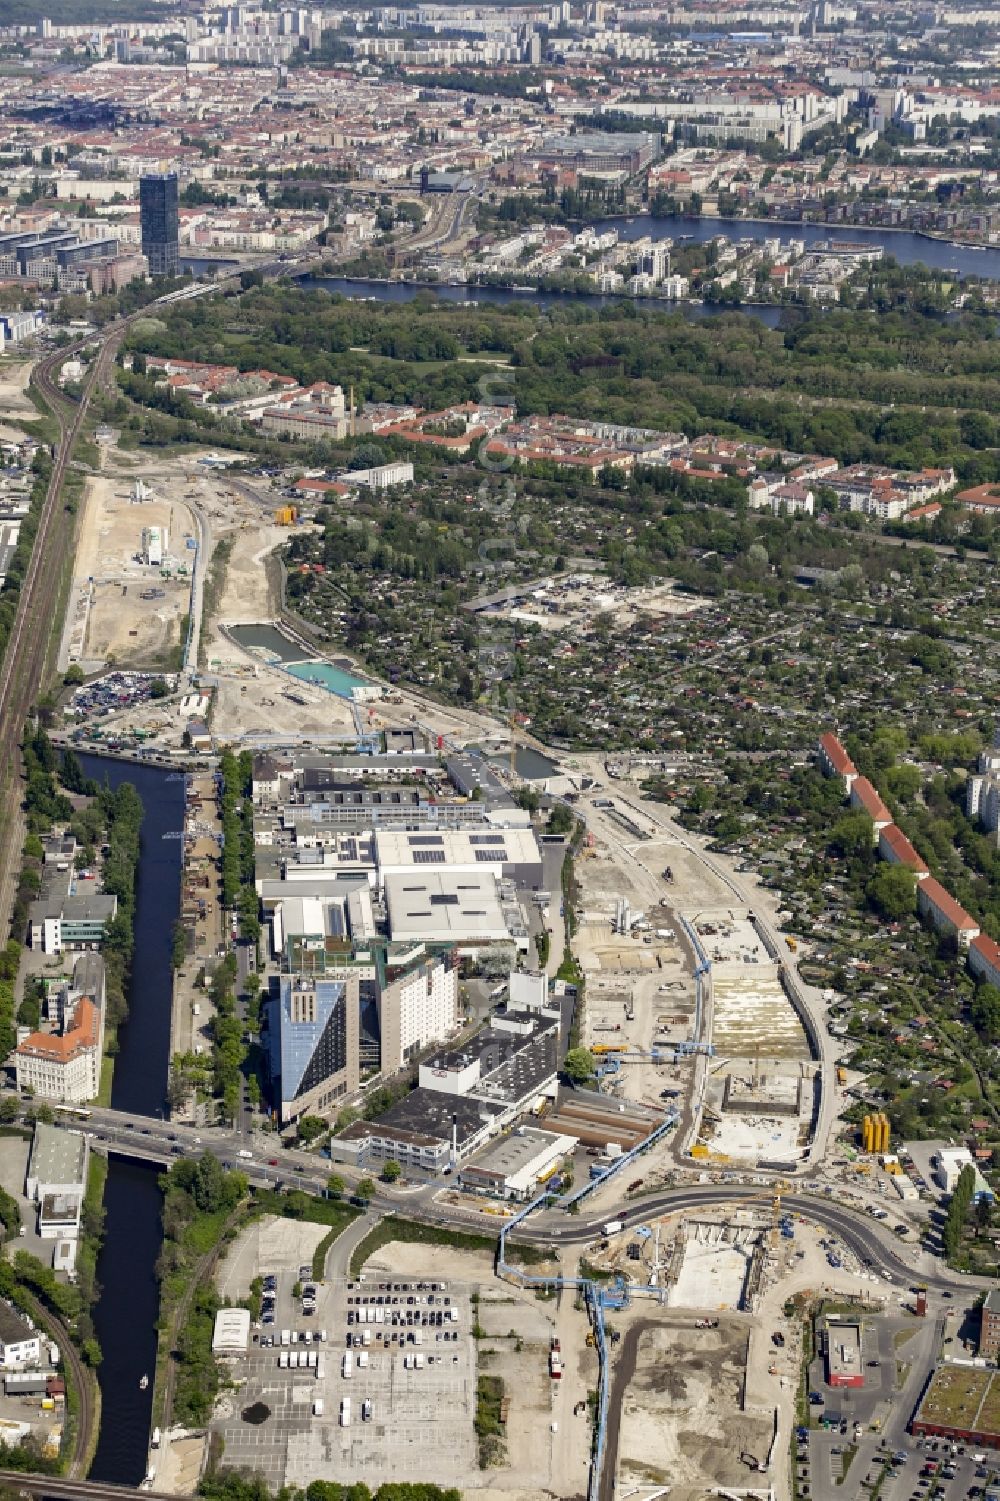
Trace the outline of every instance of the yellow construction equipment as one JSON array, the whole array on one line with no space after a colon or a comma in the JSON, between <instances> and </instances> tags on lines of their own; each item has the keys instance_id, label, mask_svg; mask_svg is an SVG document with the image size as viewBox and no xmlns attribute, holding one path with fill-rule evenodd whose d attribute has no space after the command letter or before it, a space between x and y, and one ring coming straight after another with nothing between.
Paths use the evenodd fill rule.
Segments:
<instances>
[{"instance_id":1,"label":"yellow construction equipment","mask_svg":"<svg viewBox=\"0 0 1000 1501\"><path fill-rule=\"evenodd\" d=\"M793 937L788 936L784 939L789 950L793 953L797 951L797 942Z\"/></svg>"},{"instance_id":2,"label":"yellow construction equipment","mask_svg":"<svg viewBox=\"0 0 1000 1501\"><path fill-rule=\"evenodd\" d=\"M836 1069L836 1078L837 1084L841 1086L846 1085L847 1081L847 1074L845 1068L838 1065Z\"/></svg>"},{"instance_id":3,"label":"yellow construction equipment","mask_svg":"<svg viewBox=\"0 0 1000 1501\"><path fill-rule=\"evenodd\" d=\"M275 523L280 526L290 526L294 524L297 518L297 509L293 506L282 506L277 509L274 514Z\"/></svg>"}]
</instances>

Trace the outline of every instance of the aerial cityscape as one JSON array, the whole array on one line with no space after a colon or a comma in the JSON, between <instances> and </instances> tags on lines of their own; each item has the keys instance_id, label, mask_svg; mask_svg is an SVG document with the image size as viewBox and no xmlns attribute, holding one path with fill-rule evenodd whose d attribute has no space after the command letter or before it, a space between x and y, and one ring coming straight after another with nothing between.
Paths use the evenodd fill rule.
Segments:
<instances>
[{"instance_id":1,"label":"aerial cityscape","mask_svg":"<svg viewBox=\"0 0 1000 1501\"><path fill-rule=\"evenodd\" d=\"M201 5L185 0L0 1L0 1501L118 1501L127 1495L259 1501L1000 1501L1000 244L1000 5L969 0L605 0Z\"/></svg>"}]
</instances>

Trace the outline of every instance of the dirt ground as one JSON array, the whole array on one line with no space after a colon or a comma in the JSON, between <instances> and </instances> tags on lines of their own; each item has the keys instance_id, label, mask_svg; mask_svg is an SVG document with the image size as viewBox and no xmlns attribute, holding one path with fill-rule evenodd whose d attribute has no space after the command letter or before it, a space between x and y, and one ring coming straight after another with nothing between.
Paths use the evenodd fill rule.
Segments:
<instances>
[{"instance_id":1,"label":"dirt ground","mask_svg":"<svg viewBox=\"0 0 1000 1501\"><path fill-rule=\"evenodd\" d=\"M623 1339L618 1359L626 1371L633 1357L634 1371L623 1396L617 1475L619 1491L627 1490L630 1482L670 1483L672 1497L697 1497L715 1485L745 1485L747 1472L739 1453L746 1451L764 1459L770 1448L773 1426L759 1414L743 1411L742 1398L748 1329L738 1320L722 1320L716 1329L695 1330L687 1320L678 1326L650 1319Z\"/></svg>"},{"instance_id":2,"label":"dirt ground","mask_svg":"<svg viewBox=\"0 0 1000 1501\"><path fill-rule=\"evenodd\" d=\"M189 570L191 556L184 539L195 534L195 520L191 510L175 493L176 487L165 486L150 499L135 503L129 498L130 485L124 478L100 475L87 479L74 578L69 606L69 635L65 647L66 662L78 661L86 672L100 670L111 657L118 665L155 668L168 666L171 654L179 644L182 621L189 608L190 580L168 567L161 568L138 562L143 528L157 526L168 532L167 556ZM142 599L142 595L156 590L157 599Z\"/></svg>"},{"instance_id":3,"label":"dirt ground","mask_svg":"<svg viewBox=\"0 0 1000 1501\"><path fill-rule=\"evenodd\" d=\"M27 394L27 388L32 362L12 359L0 359L0 420L9 419L15 421L20 417L32 420L39 418L39 414ZM0 436L17 440L23 438L23 432L12 430L3 432Z\"/></svg>"}]
</instances>

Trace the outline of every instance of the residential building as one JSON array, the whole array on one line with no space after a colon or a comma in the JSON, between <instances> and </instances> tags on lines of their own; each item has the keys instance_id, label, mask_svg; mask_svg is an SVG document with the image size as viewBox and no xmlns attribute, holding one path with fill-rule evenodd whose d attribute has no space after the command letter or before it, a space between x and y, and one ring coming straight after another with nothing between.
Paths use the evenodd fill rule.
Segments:
<instances>
[{"instance_id":1,"label":"residential building","mask_svg":"<svg viewBox=\"0 0 1000 1501\"><path fill-rule=\"evenodd\" d=\"M277 991L265 1003L266 1046L274 1100L282 1124L294 1121L304 1115L328 1111L359 1086L359 992L357 979L314 979L298 975L279 977Z\"/></svg>"},{"instance_id":2,"label":"residential building","mask_svg":"<svg viewBox=\"0 0 1000 1501\"><path fill-rule=\"evenodd\" d=\"M858 775L857 769L838 738L833 733L825 733L820 738L818 744L818 753L820 765L825 775L840 777L844 785L845 795L849 795L854 782Z\"/></svg>"},{"instance_id":3,"label":"residential building","mask_svg":"<svg viewBox=\"0 0 1000 1501\"><path fill-rule=\"evenodd\" d=\"M395 1073L429 1044L446 1039L458 1027L458 971L443 959L423 958L395 978L389 978L391 971L387 965L387 982L380 991L378 1002L380 1041L380 1065L383 1073Z\"/></svg>"},{"instance_id":4,"label":"residential building","mask_svg":"<svg viewBox=\"0 0 1000 1501\"><path fill-rule=\"evenodd\" d=\"M938 931L954 934L960 947L968 948L972 940L979 935L980 929L978 924L933 877L929 876L917 887L918 908L922 916L927 916Z\"/></svg>"},{"instance_id":5,"label":"residential building","mask_svg":"<svg viewBox=\"0 0 1000 1501\"><path fill-rule=\"evenodd\" d=\"M39 1365L41 1360L42 1342L40 1333L29 1324L24 1316L19 1313L7 1302L0 1301L0 1367L5 1371L14 1371Z\"/></svg>"},{"instance_id":6,"label":"residential building","mask_svg":"<svg viewBox=\"0 0 1000 1501\"><path fill-rule=\"evenodd\" d=\"M179 236L178 181L176 173L155 173L140 178L140 212L142 253L146 257L151 276L176 277L179 272Z\"/></svg>"},{"instance_id":7,"label":"residential building","mask_svg":"<svg viewBox=\"0 0 1000 1501\"><path fill-rule=\"evenodd\" d=\"M851 785L849 797L851 808L864 810L871 818L873 825L873 844L877 844L881 832L893 825L893 816L870 781L866 778L858 776Z\"/></svg>"},{"instance_id":8,"label":"residential building","mask_svg":"<svg viewBox=\"0 0 1000 1501\"><path fill-rule=\"evenodd\" d=\"M918 882L929 878L929 869L912 844L895 824L891 823L878 833L878 848L880 857L888 863L898 863L906 865L914 874Z\"/></svg>"},{"instance_id":9,"label":"residential building","mask_svg":"<svg viewBox=\"0 0 1000 1501\"><path fill-rule=\"evenodd\" d=\"M969 968L977 980L1000 987L1000 946L991 938L984 934L980 934L971 941L969 948Z\"/></svg>"}]
</instances>

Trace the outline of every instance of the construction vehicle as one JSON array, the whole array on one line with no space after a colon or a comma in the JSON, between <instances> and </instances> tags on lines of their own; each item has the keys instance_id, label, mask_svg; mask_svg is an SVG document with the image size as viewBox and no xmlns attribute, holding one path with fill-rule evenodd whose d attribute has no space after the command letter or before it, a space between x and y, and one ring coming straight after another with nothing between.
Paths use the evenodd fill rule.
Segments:
<instances>
[{"instance_id":1,"label":"construction vehicle","mask_svg":"<svg viewBox=\"0 0 1000 1501\"><path fill-rule=\"evenodd\" d=\"M838 1065L836 1069L836 1080L838 1085L843 1086L847 1084L847 1076L846 1069L842 1066Z\"/></svg>"},{"instance_id":2,"label":"construction vehicle","mask_svg":"<svg viewBox=\"0 0 1000 1501\"><path fill-rule=\"evenodd\" d=\"M792 936L786 936L785 941L788 948L793 953L797 951L797 942Z\"/></svg>"}]
</instances>

